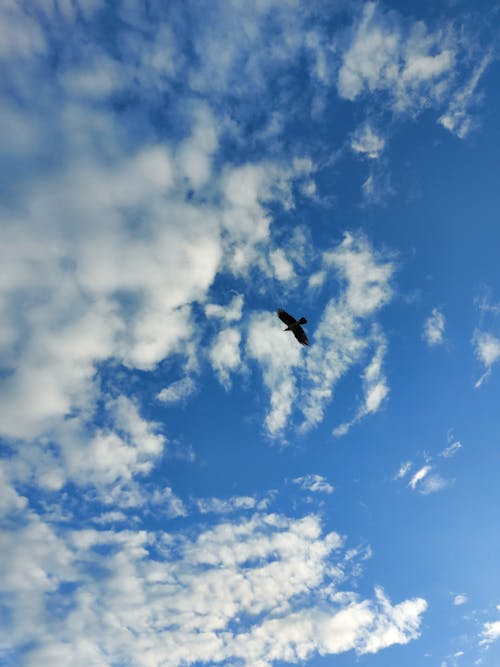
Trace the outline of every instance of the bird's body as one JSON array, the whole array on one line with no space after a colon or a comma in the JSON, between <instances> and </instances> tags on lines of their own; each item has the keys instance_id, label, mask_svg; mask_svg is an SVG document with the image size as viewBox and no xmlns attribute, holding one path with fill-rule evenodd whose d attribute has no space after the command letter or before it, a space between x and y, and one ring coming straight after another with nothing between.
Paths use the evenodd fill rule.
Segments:
<instances>
[{"instance_id":1,"label":"bird's body","mask_svg":"<svg viewBox=\"0 0 500 667\"><path fill-rule=\"evenodd\" d=\"M285 311L281 309L277 310L277 314L281 321L285 323L288 327L283 331L291 331L294 335L298 342L304 345L308 345L309 343L307 336L304 330L301 325L307 323L307 320L303 317L297 320L292 316Z\"/></svg>"}]
</instances>

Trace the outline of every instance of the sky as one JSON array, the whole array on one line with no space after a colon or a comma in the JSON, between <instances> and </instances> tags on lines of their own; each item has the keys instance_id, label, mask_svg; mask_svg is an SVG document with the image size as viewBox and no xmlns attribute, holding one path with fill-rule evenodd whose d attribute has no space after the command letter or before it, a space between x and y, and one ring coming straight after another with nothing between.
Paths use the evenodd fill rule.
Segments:
<instances>
[{"instance_id":1,"label":"sky","mask_svg":"<svg viewBox=\"0 0 500 667\"><path fill-rule=\"evenodd\" d=\"M3 0L0 7L0 196L0 665L7 667L278 667L295 664L311 667L467 667L500 665L499 474L500 309L498 156L500 152L500 4L491 1L199 0ZM310 346L301 346L275 315L278 307L305 319Z\"/></svg>"}]
</instances>

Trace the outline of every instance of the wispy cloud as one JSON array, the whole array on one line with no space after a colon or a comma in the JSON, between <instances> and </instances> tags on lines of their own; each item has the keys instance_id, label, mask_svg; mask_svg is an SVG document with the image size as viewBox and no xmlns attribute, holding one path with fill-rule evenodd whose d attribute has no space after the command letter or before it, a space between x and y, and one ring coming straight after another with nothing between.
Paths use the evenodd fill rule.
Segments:
<instances>
[{"instance_id":1,"label":"wispy cloud","mask_svg":"<svg viewBox=\"0 0 500 667\"><path fill-rule=\"evenodd\" d=\"M334 492L334 487L328 482L326 478L321 475L315 474L309 474L304 476L298 477L292 480L292 481L304 490L316 493L323 493L330 494Z\"/></svg>"},{"instance_id":2,"label":"wispy cloud","mask_svg":"<svg viewBox=\"0 0 500 667\"><path fill-rule=\"evenodd\" d=\"M409 461L402 463L399 469L394 478L395 480L404 478L409 472L414 464L410 461Z\"/></svg>"},{"instance_id":3,"label":"wispy cloud","mask_svg":"<svg viewBox=\"0 0 500 667\"><path fill-rule=\"evenodd\" d=\"M449 482L438 473L433 471L433 467L430 465L425 465L415 472L408 484L411 489L418 492L423 495L428 495L439 491L448 486Z\"/></svg>"},{"instance_id":4,"label":"wispy cloud","mask_svg":"<svg viewBox=\"0 0 500 667\"><path fill-rule=\"evenodd\" d=\"M448 446L441 452L441 456L445 457L446 458L451 458L455 456L458 452L463 447L460 441L459 442L458 440L453 442Z\"/></svg>"},{"instance_id":5,"label":"wispy cloud","mask_svg":"<svg viewBox=\"0 0 500 667\"><path fill-rule=\"evenodd\" d=\"M491 373L492 368L500 359L500 339L488 332L477 329L475 330L472 340L475 355L485 368L483 375L475 382L475 387L479 388Z\"/></svg>"},{"instance_id":6,"label":"wispy cloud","mask_svg":"<svg viewBox=\"0 0 500 667\"><path fill-rule=\"evenodd\" d=\"M380 156L385 146L385 139L375 131L369 123L365 123L354 133L351 139L351 148L354 152L365 156L371 159L375 159Z\"/></svg>"},{"instance_id":7,"label":"wispy cloud","mask_svg":"<svg viewBox=\"0 0 500 667\"><path fill-rule=\"evenodd\" d=\"M326 403L331 399L334 385L350 368L359 363L370 348L375 348L375 353L364 372L363 377L365 400L358 412L359 417L377 411L388 391L385 378L382 372L382 361L386 346L385 339L375 323L377 312L392 299L392 287L391 282L395 267L394 263L381 253L377 252L362 235L345 234L343 241L334 249L324 254L323 262L326 270L334 272L342 282L342 290L337 298L331 299L326 306L319 324L314 334L315 342L306 359L306 372L312 381L311 387L305 394L301 407L305 418L302 428L306 430L321 421Z\"/></svg>"},{"instance_id":8,"label":"wispy cloud","mask_svg":"<svg viewBox=\"0 0 500 667\"><path fill-rule=\"evenodd\" d=\"M473 124L472 118L470 114L470 107L477 103L479 96L476 92L479 81L487 67L493 62L493 54L488 51L482 58L476 66L469 80L464 87L455 93L450 102L446 113L439 118L439 122L447 129L455 134L461 139L466 137L469 133Z\"/></svg>"},{"instance_id":9,"label":"wispy cloud","mask_svg":"<svg viewBox=\"0 0 500 667\"><path fill-rule=\"evenodd\" d=\"M408 485L409 485L414 491L418 483L419 483L429 474L433 467L426 465L419 469L412 477Z\"/></svg>"},{"instance_id":10,"label":"wispy cloud","mask_svg":"<svg viewBox=\"0 0 500 667\"><path fill-rule=\"evenodd\" d=\"M177 403L189 397L196 389L196 385L194 381L191 377L187 376L171 384L160 391L157 396L158 400L167 403Z\"/></svg>"}]
</instances>

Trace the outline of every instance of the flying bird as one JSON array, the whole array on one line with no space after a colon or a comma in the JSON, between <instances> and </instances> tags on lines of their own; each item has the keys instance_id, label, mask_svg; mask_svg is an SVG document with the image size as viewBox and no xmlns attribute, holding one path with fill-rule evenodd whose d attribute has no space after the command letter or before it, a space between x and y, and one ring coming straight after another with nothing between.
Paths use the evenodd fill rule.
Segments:
<instances>
[{"instance_id":1,"label":"flying bird","mask_svg":"<svg viewBox=\"0 0 500 667\"><path fill-rule=\"evenodd\" d=\"M283 331L292 331L294 335L299 342L304 345L308 345L309 343L307 336L304 330L301 325L307 323L307 321L303 316L298 321L292 316L282 309L277 310L277 314L281 321L287 325L287 328Z\"/></svg>"}]
</instances>

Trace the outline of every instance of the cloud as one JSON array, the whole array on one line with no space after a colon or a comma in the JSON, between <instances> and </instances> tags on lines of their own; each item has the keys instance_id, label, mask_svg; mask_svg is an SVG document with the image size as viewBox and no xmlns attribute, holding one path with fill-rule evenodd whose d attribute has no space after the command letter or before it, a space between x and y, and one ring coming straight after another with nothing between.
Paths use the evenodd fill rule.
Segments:
<instances>
[{"instance_id":1,"label":"cloud","mask_svg":"<svg viewBox=\"0 0 500 667\"><path fill-rule=\"evenodd\" d=\"M303 353L293 336L284 333L277 323L277 319L274 314L259 312L251 317L248 331L247 346L247 353L249 357L257 361L262 369L264 382L270 393L270 406L265 419L265 426L271 436L276 436L284 429L292 412L293 402L297 394L296 380L293 370L299 365Z\"/></svg>"},{"instance_id":2,"label":"cloud","mask_svg":"<svg viewBox=\"0 0 500 667\"><path fill-rule=\"evenodd\" d=\"M500 621L493 622L484 623L483 628L481 635L481 639L480 644L484 645L488 645L496 641L500 638Z\"/></svg>"},{"instance_id":3,"label":"cloud","mask_svg":"<svg viewBox=\"0 0 500 667\"><path fill-rule=\"evenodd\" d=\"M382 152L385 146L385 139L375 132L369 123L365 123L354 133L351 142L351 148L354 152L365 156L371 159L377 159Z\"/></svg>"},{"instance_id":4,"label":"cloud","mask_svg":"<svg viewBox=\"0 0 500 667\"><path fill-rule=\"evenodd\" d=\"M298 477L292 480L292 481L304 490L316 493L317 492L330 494L334 492L334 487L329 483L325 477L317 474L309 474L304 476Z\"/></svg>"},{"instance_id":5,"label":"cloud","mask_svg":"<svg viewBox=\"0 0 500 667\"><path fill-rule=\"evenodd\" d=\"M386 341L382 334L373 333L373 340L376 341L376 348L373 358L363 372L362 377L364 400L354 418L350 421L342 424L335 428L333 432L334 436L341 436L346 434L354 424L367 415L376 413L389 393L389 389L386 378L383 372L383 361L386 353L387 347Z\"/></svg>"},{"instance_id":6,"label":"cloud","mask_svg":"<svg viewBox=\"0 0 500 667\"><path fill-rule=\"evenodd\" d=\"M397 473L394 478L395 480L404 478L408 473L412 467L413 465L411 461L407 461L401 465Z\"/></svg>"},{"instance_id":7,"label":"cloud","mask_svg":"<svg viewBox=\"0 0 500 667\"><path fill-rule=\"evenodd\" d=\"M371 167L369 175L362 184L361 188L364 202L370 205L384 205L388 199L395 194L395 190L392 185L390 174L385 165L380 164L375 167Z\"/></svg>"},{"instance_id":8,"label":"cloud","mask_svg":"<svg viewBox=\"0 0 500 667\"><path fill-rule=\"evenodd\" d=\"M237 370L241 363L240 352L241 333L238 328L226 328L219 332L212 344L209 353L209 359L221 382L224 386L229 387L231 373Z\"/></svg>"},{"instance_id":9,"label":"cloud","mask_svg":"<svg viewBox=\"0 0 500 667\"><path fill-rule=\"evenodd\" d=\"M391 279L395 269L395 265L381 253L375 251L363 236L346 233L342 242L334 249L323 254L323 263L326 269L334 272L341 282L342 290L337 298L331 299L327 304L314 335L314 343L306 359L306 371L310 381L310 387L306 393L301 408L305 418L302 428L306 430L322 420L325 406L331 398L334 385L352 366L360 362L371 345L377 349L363 376L365 399L359 413L360 417L377 411L388 390L382 374L382 359L385 349L385 342L379 329L373 326L375 315L392 297Z\"/></svg>"},{"instance_id":10,"label":"cloud","mask_svg":"<svg viewBox=\"0 0 500 667\"><path fill-rule=\"evenodd\" d=\"M468 599L467 595L459 594L454 596L453 603L456 606L460 606L467 603Z\"/></svg>"},{"instance_id":11,"label":"cloud","mask_svg":"<svg viewBox=\"0 0 500 667\"><path fill-rule=\"evenodd\" d=\"M192 378L188 376L170 384L170 385L160 391L157 396L157 399L166 403L177 403L189 397L196 390L196 385Z\"/></svg>"},{"instance_id":12,"label":"cloud","mask_svg":"<svg viewBox=\"0 0 500 667\"><path fill-rule=\"evenodd\" d=\"M422 335L425 342L430 346L436 346L442 344L444 341L445 317L443 313L438 308L433 308L432 312L425 322Z\"/></svg>"},{"instance_id":13,"label":"cloud","mask_svg":"<svg viewBox=\"0 0 500 667\"><path fill-rule=\"evenodd\" d=\"M500 340L491 333L477 329L475 330L472 340L475 355L485 368L485 371L481 377L475 382L475 387L479 388L490 374L493 366L500 358Z\"/></svg>"},{"instance_id":14,"label":"cloud","mask_svg":"<svg viewBox=\"0 0 500 667\"><path fill-rule=\"evenodd\" d=\"M470 132L472 125L472 119L469 113L469 108L478 102L479 95L475 92L481 77L486 69L493 60L493 53L487 52L475 67L469 80L462 89L458 90L453 96L450 102L447 110L439 119L440 124L461 139L466 137Z\"/></svg>"},{"instance_id":15,"label":"cloud","mask_svg":"<svg viewBox=\"0 0 500 667\"><path fill-rule=\"evenodd\" d=\"M428 464L419 469L412 477L409 483L410 488L415 489L418 483L422 481L430 472L432 468Z\"/></svg>"},{"instance_id":16,"label":"cloud","mask_svg":"<svg viewBox=\"0 0 500 667\"><path fill-rule=\"evenodd\" d=\"M448 485L448 481L443 478L439 473L432 473L432 466L428 465L425 465L416 472L412 477L408 485L412 490L416 490L423 495L428 495L441 490Z\"/></svg>"},{"instance_id":17,"label":"cloud","mask_svg":"<svg viewBox=\"0 0 500 667\"><path fill-rule=\"evenodd\" d=\"M253 496L233 496L227 499L215 497L196 499L195 503L198 510L201 514L206 514L210 513L219 514L229 514L234 512L246 510L247 511L256 509L261 510L266 509L270 502L272 496L269 496L259 499Z\"/></svg>"},{"instance_id":18,"label":"cloud","mask_svg":"<svg viewBox=\"0 0 500 667\"><path fill-rule=\"evenodd\" d=\"M422 598L409 599L393 605L378 587L372 600L338 587L343 581L343 541L336 532L324 533L318 518L312 514L297 518L259 512L251 516L221 521L210 527L193 525L188 532L104 529L55 530L32 513L13 539L10 529L3 529L0 556L0 584L9 610L6 649L15 652L23 646L25 665L44 664L49 657L54 667L66 665L69 659L78 666L91 662L118 663L126 659L136 664L163 664L173 667L206 662L212 664L231 664L239 660L246 664L272 665L280 661L297 662L317 655L332 655L354 650L359 654L375 653L390 645L407 643L418 636L422 616L427 606Z\"/></svg>"},{"instance_id":19,"label":"cloud","mask_svg":"<svg viewBox=\"0 0 500 667\"><path fill-rule=\"evenodd\" d=\"M378 411L389 390L383 370L383 361L387 346L384 336L374 319L377 313L392 297L391 279L395 269L395 265L381 253L375 251L363 235L346 233L340 244L323 254L322 263L325 276L333 273L341 283L340 295L327 302L309 348L301 350L292 336L282 334L275 316L268 313L257 313L252 316L248 329L247 356L258 361L262 369L264 382L270 393L270 407L264 423L271 437L281 435L296 413L294 407L304 416L299 427L303 433L322 421L326 404L331 400L333 387L351 367L361 362L369 349L374 348L373 357L362 373L364 400L352 421L336 429L336 434L345 427L344 431L365 416Z\"/></svg>"},{"instance_id":20,"label":"cloud","mask_svg":"<svg viewBox=\"0 0 500 667\"><path fill-rule=\"evenodd\" d=\"M343 52L341 66L338 73L337 86L339 96L352 101L366 93L385 92L393 109L400 112L422 109L441 100L446 91L456 56L456 46L449 34L444 31L430 32L422 21L405 24L397 13L384 13L374 2L367 2L363 7L361 15L354 25L347 46Z\"/></svg>"},{"instance_id":21,"label":"cloud","mask_svg":"<svg viewBox=\"0 0 500 667\"><path fill-rule=\"evenodd\" d=\"M226 306L210 303L205 306L205 313L208 318L218 318L223 320L224 322L229 323L240 320L242 316L242 311L244 299L243 295L238 294L233 297L230 303Z\"/></svg>"},{"instance_id":22,"label":"cloud","mask_svg":"<svg viewBox=\"0 0 500 667\"><path fill-rule=\"evenodd\" d=\"M445 457L446 458L451 458L457 454L458 452L462 447L462 445L460 441L457 441L453 442L441 452L441 456Z\"/></svg>"}]
</instances>

